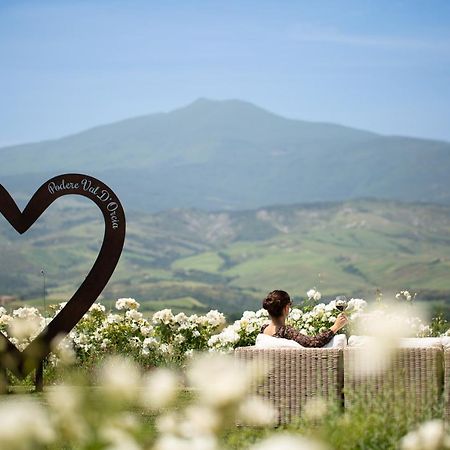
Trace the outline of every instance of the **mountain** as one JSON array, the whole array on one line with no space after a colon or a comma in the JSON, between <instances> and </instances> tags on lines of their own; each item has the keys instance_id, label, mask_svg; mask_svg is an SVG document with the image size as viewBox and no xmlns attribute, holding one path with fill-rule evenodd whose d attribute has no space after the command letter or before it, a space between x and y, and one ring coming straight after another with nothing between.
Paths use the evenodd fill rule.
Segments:
<instances>
[{"instance_id":1,"label":"mountain","mask_svg":"<svg viewBox=\"0 0 450 450\"><path fill-rule=\"evenodd\" d=\"M101 179L114 189L127 209L159 211L171 208L200 208L210 210L240 210L257 208L270 204L287 204L303 202L334 201L365 197L374 197L406 201L425 201L450 204L450 143L396 136L386 136L332 124L308 122L283 118L251 104L237 100L219 101L200 99L185 107L168 113L153 114L95 128L57 140L0 148L0 182L18 197L26 198L49 177L66 172L88 173Z\"/></svg>"},{"instance_id":2,"label":"mountain","mask_svg":"<svg viewBox=\"0 0 450 450\"><path fill-rule=\"evenodd\" d=\"M107 303L121 297L135 297L147 311L170 307L175 310L203 312L213 308L238 316L243 310L258 308L265 294L274 289L284 289L293 294L296 302L305 295L306 290L315 286L328 298L340 294L373 299L378 288L387 296L404 288L417 293L419 298L442 306L450 318L450 206L415 204L388 201L359 200L345 202L271 207L254 210L213 212L182 209L150 214L139 212L128 214L128 231L124 252L114 275L102 295ZM52 205L33 227L20 237L4 219L0 219L0 295L15 295L26 301L42 306L43 286L42 267L46 274L47 304L65 300L73 293L91 266L100 247L103 230L102 219L96 207L83 199L79 201L65 198Z\"/></svg>"}]
</instances>

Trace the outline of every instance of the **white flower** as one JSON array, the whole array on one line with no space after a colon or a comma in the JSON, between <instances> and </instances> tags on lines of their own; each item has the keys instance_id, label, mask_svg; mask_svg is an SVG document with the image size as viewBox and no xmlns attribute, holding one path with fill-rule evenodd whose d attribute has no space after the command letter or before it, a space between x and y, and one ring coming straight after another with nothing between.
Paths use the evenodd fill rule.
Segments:
<instances>
[{"instance_id":1,"label":"white flower","mask_svg":"<svg viewBox=\"0 0 450 450\"><path fill-rule=\"evenodd\" d=\"M106 310L104 305L97 303L93 303L89 309L90 312L97 312L104 313Z\"/></svg>"},{"instance_id":2,"label":"white flower","mask_svg":"<svg viewBox=\"0 0 450 450\"><path fill-rule=\"evenodd\" d=\"M326 401L322 398L313 398L307 401L304 408L303 413L304 417L310 420L316 420L320 419L326 415L328 409Z\"/></svg>"},{"instance_id":3,"label":"white flower","mask_svg":"<svg viewBox=\"0 0 450 450\"><path fill-rule=\"evenodd\" d=\"M111 397L120 400L131 400L135 398L140 382L140 372L138 366L131 360L116 356L108 358L100 369L100 379L103 385L108 391Z\"/></svg>"},{"instance_id":4,"label":"white flower","mask_svg":"<svg viewBox=\"0 0 450 450\"><path fill-rule=\"evenodd\" d=\"M108 314L108 316L106 318L106 323L111 324L116 323L120 323L122 320L122 316L121 316L117 314Z\"/></svg>"},{"instance_id":5,"label":"white flower","mask_svg":"<svg viewBox=\"0 0 450 450\"><path fill-rule=\"evenodd\" d=\"M264 401L259 397L255 396L252 396L248 398L239 406L238 417L245 425L254 426L266 426L273 425L276 420L276 413L271 404Z\"/></svg>"},{"instance_id":6,"label":"white flower","mask_svg":"<svg viewBox=\"0 0 450 450\"><path fill-rule=\"evenodd\" d=\"M141 450L142 448L136 441L132 435L126 431L115 426L107 425L100 428L99 433L102 438L107 442L112 444L105 448L108 450Z\"/></svg>"},{"instance_id":7,"label":"white flower","mask_svg":"<svg viewBox=\"0 0 450 450\"><path fill-rule=\"evenodd\" d=\"M39 448L43 445L51 443L55 438L55 434L47 414L43 407L38 403L28 398L23 398L15 395L14 398L4 398L0 404L0 448L5 449L16 449Z\"/></svg>"},{"instance_id":8,"label":"white flower","mask_svg":"<svg viewBox=\"0 0 450 450\"><path fill-rule=\"evenodd\" d=\"M143 385L144 389L141 398L141 405L154 409L162 408L169 404L175 398L178 391L179 380L177 376L171 371L167 369L155 369L145 376Z\"/></svg>"},{"instance_id":9,"label":"white flower","mask_svg":"<svg viewBox=\"0 0 450 450\"><path fill-rule=\"evenodd\" d=\"M125 316L126 318L134 321L138 321L142 320L143 316L141 312L140 312L135 309L131 309L131 310L126 311Z\"/></svg>"},{"instance_id":10,"label":"white flower","mask_svg":"<svg viewBox=\"0 0 450 450\"><path fill-rule=\"evenodd\" d=\"M12 316L11 316L7 314L4 314L0 316L0 326L6 326L13 320Z\"/></svg>"},{"instance_id":11,"label":"white flower","mask_svg":"<svg viewBox=\"0 0 450 450\"><path fill-rule=\"evenodd\" d=\"M208 346L211 348L223 348L230 347L240 339L239 334L238 334L234 325L231 325L226 328L219 334L211 336L211 337L208 341Z\"/></svg>"},{"instance_id":12,"label":"white flower","mask_svg":"<svg viewBox=\"0 0 450 450\"><path fill-rule=\"evenodd\" d=\"M146 356L150 354L150 348L155 348L159 345L159 341L157 340L153 337L148 337L146 338L145 338L142 344L142 353L145 357Z\"/></svg>"},{"instance_id":13,"label":"white flower","mask_svg":"<svg viewBox=\"0 0 450 450\"><path fill-rule=\"evenodd\" d=\"M154 324L158 324L160 322L167 325L168 324L174 319L171 309L164 309L162 310L154 313L152 319L152 320Z\"/></svg>"},{"instance_id":14,"label":"white flower","mask_svg":"<svg viewBox=\"0 0 450 450\"><path fill-rule=\"evenodd\" d=\"M116 309L121 310L134 310L138 309L140 305L135 299L131 298L121 298L117 300L115 305Z\"/></svg>"},{"instance_id":15,"label":"white flower","mask_svg":"<svg viewBox=\"0 0 450 450\"><path fill-rule=\"evenodd\" d=\"M243 315L242 317L246 319L251 319L255 318L256 315L254 311L244 311Z\"/></svg>"},{"instance_id":16,"label":"white flower","mask_svg":"<svg viewBox=\"0 0 450 450\"><path fill-rule=\"evenodd\" d=\"M88 432L88 427L82 412L82 404L81 400L83 396L82 388L73 387L73 386L60 385L54 386L47 391L46 398L50 407L53 412L52 419L57 428L59 433L63 434L63 439L76 440L83 440L86 436Z\"/></svg>"},{"instance_id":17,"label":"white flower","mask_svg":"<svg viewBox=\"0 0 450 450\"><path fill-rule=\"evenodd\" d=\"M143 336L146 337L151 335L153 331L153 327L150 325L140 326L140 331Z\"/></svg>"},{"instance_id":18,"label":"white flower","mask_svg":"<svg viewBox=\"0 0 450 450\"><path fill-rule=\"evenodd\" d=\"M41 317L40 313L37 308L33 307L22 307L13 311L13 316L16 317L26 319L32 317Z\"/></svg>"},{"instance_id":19,"label":"white flower","mask_svg":"<svg viewBox=\"0 0 450 450\"><path fill-rule=\"evenodd\" d=\"M45 320L39 313L37 314L22 311L26 308L20 308L21 312L17 314L15 314L17 310L14 311L12 320L8 324L8 334L14 337L20 341L18 342L28 339L32 339L38 335L42 330L45 326Z\"/></svg>"},{"instance_id":20,"label":"white flower","mask_svg":"<svg viewBox=\"0 0 450 450\"><path fill-rule=\"evenodd\" d=\"M220 417L216 411L208 406L200 405L191 405L186 408L185 414L186 416L186 423L189 424L189 428L187 432L183 433L185 436L206 435L213 433L220 427Z\"/></svg>"},{"instance_id":21,"label":"white flower","mask_svg":"<svg viewBox=\"0 0 450 450\"><path fill-rule=\"evenodd\" d=\"M174 322L180 324L187 321L188 319L188 318L185 313L181 312L179 313L173 317Z\"/></svg>"},{"instance_id":22,"label":"white flower","mask_svg":"<svg viewBox=\"0 0 450 450\"><path fill-rule=\"evenodd\" d=\"M52 387L48 392L46 396L50 406L55 409L56 409L61 413L70 412L70 414L77 410L81 407L81 403L82 393L80 389L76 387L63 385L58 385Z\"/></svg>"},{"instance_id":23,"label":"white flower","mask_svg":"<svg viewBox=\"0 0 450 450\"><path fill-rule=\"evenodd\" d=\"M367 303L365 300L361 299L356 299L352 298L348 301L347 306L347 308L350 310L357 310L355 311L361 310L366 308L367 304Z\"/></svg>"},{"instance_id":24,"label":"white flower","mask_svg":"<svg viewBox=\"0 0 450 450\"><path fill-rule=\"evenodd\" d=\"M306 294L307 294L308 299L313 299L315 294L316 294L316 290L315 289L312 289L308 290Z\"/></svg>"},{"instance_id":25,"label":"white flower","mask_svg":"<svg viewBox=\"0 0 450 450\"><path fill-rule=\"evenodd\" d=\"M214 435L201 435L192 439L188 439L170 434L166 434L159 437L155 444L154 449L155 450L219 450L217 439Z\"/></svg>"},{"instance_id":26,"label":"white flower","mask_svg":"<svg viewBox=\"0 0 450 450\"><path fill-rule=\"evenodd\" d=\"M185 342L186 341L186 337L180 334L176 334L178 335L175 335L174 342L179 345Z\"/></svg>"},{"instance_id":27,"label":"white flower","mask_svg":"<svg viewBox=\"0 0 450 450\"><path fill-rule=\"evenodd\" d=\"M262 317L267 318L268 316L268 311L264 309L261 309L256 312L256 317L260 318Z\"/></svg>"},{"instance_id":28,"label":"white flower","mask_svg":"<svg viewBox=\"0 0 450 450\"><path fill-rule=\"evenodd\" d=\"M284 434L276 434L251 447L250 446L250 450L271 450L278 449L301 450L326 450L330 448L325 445L321 443L298 435Z\"/></svg>"},{"instance_id":29,"label":"white flower","mask_svg":"<svg viewBox=\"0 0 450 450\"><path fill-rule=\"evenodd\" d=\"M252 366L240 364L232 358L224 355L211 353L202 355L193 360L187 372L187 376L191 386L199 390L199 394L203 401L207 404L218 406L223 406L238 401L246 392L249 389L252 379L259 374L252 372Z\"/></svg>"},{"instance_id":30,"label":"white flower","mask_svg":"<svg viewBox=\"0 0 450 450\"><path fill-rule=\"evenodd\" d=\"M290 312L290 319L295 321L300 320L303 314L301 310L297 308L293 308Z\"/></svg>"},{"instance_id":31,"label":"white flower","mask_svg":"<svg viewBox=\"0 0 450 450\"><path fill-rule=\"evenodd\" d=\"M316 291L313 296L313 298L315 301L319 301L320 300L322 296L320 292L318 291Z\"/></svg>"},{"instance_id":32,"label":"white flower","mask_svg":"<svg viewBox=\"0 0 450 450\"><path fill-rule=\"evenodd\" d=\"M156 427L159 432L164 434L175 433L177 432L179 418L172 412L162 415L157 417L155 423Z\"/></svg>"},{"instance_id":33,"label":"white flower","mask_svg":"<svg viewBox=\"0 0 450 450\"><path fill-rule=\"evenodd\" d=\"M159 348L160 348L161 353L167 356L169 356L173 354L173 346L170 344L162 343L164 344L161 344Z\"/></svg>"},{"instance_id":34,"label":"white flower","mask_svg":"<svg viewBox=\"0 0 450 450\"><path fill-rule=\"evenodd\" d=\"M208 319L210 325L215 328L216 327L222 326L226 323L225 316L221 313L216 310L211 310L206 314L206 318Z\"/></svg>"},{"instance_id":35,"label":"white flower","mask_svg":"<svg viewBox=\"0 0 450 450\"><path fill-rule=\"evenodd\" d=\"M73 343L69 336L64 337L64 335L58 335L51 341L51 347L52 351L58 358L60 362L64 365L70 365L75 363L76 359L76 355L73 347Z\"/></svg>"},{"instance_id":36,"label":"white flower","mask_svg":"<svg viewBox=\"0 0 450 450\"><path fill-rule=\"evenodd\" d=\"M421 424L417 430L412 431L403 437L400 443L401 450L439 450L445 448L450 448L449 437L445 435L444 423L440 419L435 419Z\"/></svg>"}]
</instances>

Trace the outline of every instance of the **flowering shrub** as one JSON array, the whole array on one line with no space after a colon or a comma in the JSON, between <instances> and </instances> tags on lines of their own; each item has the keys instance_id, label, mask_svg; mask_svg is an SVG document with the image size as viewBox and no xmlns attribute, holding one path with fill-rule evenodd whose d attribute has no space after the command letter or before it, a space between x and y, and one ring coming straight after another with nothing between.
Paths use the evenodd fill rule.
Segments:
<instances>
[{"instance_id":1,"label":"flowering shrub","mask_svg":"<svg viewBox=\"0 0 450 450\"><path fill-rule=\"evenodd\" d=\"M209 339L208 344L212 350L223 351L228 351L234 348L246 346L254 345L257 336L263 324L267 323L269 317L267 311L263 309L261 309L256 312L250 311L244 311L242 318L236 321L231 325L224 329L220 334L214 335Z\"/></svg>"},{"instance_id":2,"label":"flowering shrub","mask_svg":"<svg viewBox=\"0 0 450 450\"><path fill-rule=\"evenodd\" d=\"M13 344L16 345L19 350L23 350L41 331L45 327L48 322L40 313L38 309L33 307L22 307L17 309L12 312L12 315L8 315L4 307L0 307L0 330L4 335L8 337Z\"/></svg>"},{"instance_id":3,"label":"flowering shrub","mask_svg":"<svg viewBox=\"0 0 450 450\"><path fill-rule=\"evenodd\" d=\"M253 345L261 328L269 319L267 311L263 309L256 311L245 311L240 319L225 328L226 321L223 314L214 310L204 315L187 315L183 313L174 315L169 308L154 313L151 318L147 318L139 311L140 305L136 300L129 298L122 298L117 300L114 311L108 312L104 306L98 303L93 304L87 313L67 337L55 347L55 354L50 355L49 362L55 366L59 360L69 361L75 359L83 366L88 368L94 365L107 354L118 354L127 355L144 367L177 364L181 364L196 351L205 350L227 352L237 347ZM347 302L343 296L327 303L317 303L322 297L318 290L312 289L307 292L307 302L301 307L292 308L286 322L306 335L315 335L324 331L332 325L340 312L339 308L344 309L351 322L341 331L347 334L367 334L374 323L389 323L397 321L406 335L423 337L434 335L449 335L448 324L442 320L433 319L430 325L425 324L420 318L409 315L399 315L393 307L379 301L375 310L368 312L367 303L361 299L351 299ZM38 309L31 307L18 308L8 315L4 307L0 307L0 329L21 351L31 342L52 318L43 318ZM410 304L414 297L407 291L403 291L395 297L400 301ZM64 302L54 309L55 316L65 305ZM354 328L355 319L358 319L358 330Z\"/></svg>"},{"instance_id":4,"label":"flowering shrub","mask_svg":"<svg viewBox=\"0 0 450 450\"><path fill-rule=\"evenodd\" d=\"M194 315L186 316L183 312L173 316L171 309L167 309L154 313L150 320L144 318L142 313L138 311L140 306L134 299L118 299L115 308L122 313L106 313L105 308L99 304L94 304L89 311L70 334L77 356L82 360L94 360L106 353L112 353L128 355L145 366L150 366L183 362L186 357L191 355L193 351L199 351L207 349L207 343L212 334L221 330L225 324L225 316L214 309L203 316Z\"/></svg>"},{"instance_id":5,"label":"flowering shrub","mask_svg":"<svg viewBox=\"0 0 450 450\"><path fill-rule=\"evenodd\" d=\"M301 333L307 335L315 335L325 331L332 326L340 312L336 306L336 300L332 300L327 304L321 303L316 305L311 309L307 308L306 312L298 308L293 308L291 311L287 321L288 324L300 330ZM367 304L363 299L351 299L347 304L345 312L351 321L360 316Z\"/></svg>"}]
</instances>

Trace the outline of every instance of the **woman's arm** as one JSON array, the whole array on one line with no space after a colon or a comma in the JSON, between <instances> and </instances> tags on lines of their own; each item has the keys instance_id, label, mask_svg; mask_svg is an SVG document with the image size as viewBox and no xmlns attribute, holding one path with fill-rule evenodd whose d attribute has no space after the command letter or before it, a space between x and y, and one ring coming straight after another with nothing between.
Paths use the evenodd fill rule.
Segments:
<instances>
[{"instance_id":1,"label":"woman's arm","mask_svg":"<svg viewBox=\"0 0 450 450\"><path fill-rule=\"evenodd\" d=\"M308 336L301 333L293 327L289 326L283 326L278 330L277 336L296 341L298 343L304 347L322 347L332 340L335 334L331 329L326 330L326 331L315 336Z\"/></svg>"}]
</instances>

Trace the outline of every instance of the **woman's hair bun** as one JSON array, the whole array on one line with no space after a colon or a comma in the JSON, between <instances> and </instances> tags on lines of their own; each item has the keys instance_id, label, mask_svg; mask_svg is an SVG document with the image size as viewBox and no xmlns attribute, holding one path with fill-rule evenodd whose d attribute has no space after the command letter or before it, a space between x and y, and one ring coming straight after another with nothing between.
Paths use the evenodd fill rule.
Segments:
<instances>
[{"instance_id":1,"label":"woman's hair bun","mask_svg":"<svg viewBox=\"0 0 450 450\"><path fill-rule=\"evenodd\" d=\"M274 317L278 317L282 315L283 310L285 306L291 303L290 295L286 292L281 290L274 290L267 295L263 302L263 308L267 310L269 314Z\"/></svg>"}]
</instances>

